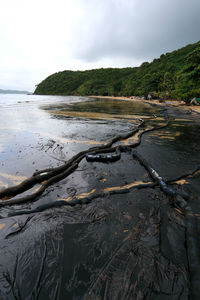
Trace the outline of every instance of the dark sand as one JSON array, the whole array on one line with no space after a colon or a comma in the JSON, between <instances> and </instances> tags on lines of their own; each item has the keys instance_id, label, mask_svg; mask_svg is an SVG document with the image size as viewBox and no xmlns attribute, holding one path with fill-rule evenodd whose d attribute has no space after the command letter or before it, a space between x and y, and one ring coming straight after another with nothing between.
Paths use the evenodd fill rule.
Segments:
<instances>
[{"instance_id":1,"label":"dark sand","mask_svg":"<svg viewBox=\"0 0 200 300\"><path fill-rule=\"evenodd\" d=\"M170 200L158 187L138 190L133 188L129 193L112 195L95 199L90 204L71 207L65 206L46 210L40 213L11 217L7 217L8 213L37 207L38 205L87 193L131 185L152 181L146 170L128 153L122 153L121 160L114 163L90 163L83 159L76 171L67 178L48 188L37 202L1 208L0 233L0 299L111 299L115 300L130 299L188 299L190 294L196 300L194 288L191 284L191 274L188 262L188 252L186 240L186 220L180 209L172 206ZM171 106L166 108L170 122L167 128L144 135L140 146L136 149L154 168L165 180L186 174L200 165L200 123L198 115ZM137 110L136 117L131 112L129 120L123 120L117 108L112 104L109 111L115 111L115 117L96 118L98 112L103 113L101 104L96 115L88 112L88 121L81 123L85 130L74 131L74 135L62 140L63 149L60 142L54 152L55 145L42 143L37 155L38 161L35 160L36 146L28 149L21 146L20 161L27 160L38 163L32 167L31 172L20 170L21 176L29 176L36 170L49 166L45 152L61 160L51 160L50 166L60 165L66 158L66 148L68 151L67 158L83 149L87 149L94 144L98 145L117 134L130 130L140 115L148 119L155 113L159 118L146 122L146 126L157 126L164 123L163 114L163 107ZM187 192L190 196L190 204L197 223L197 237L200 229L200 177L199 173L192 178L188 178L173 185L174 189ZM53 116L58 116L64 125L70 107L63 108L56 114L53 106ZM74 116L70 115L74 124L80 124L82 119L74 120ZM77 107L78 111L85 112L85 108ZM67 138L75 141L67 144ZM16 175L10 166L10 174ZM127 144L133 143L135 139L130 139ZM127 117L129 108L123 112Z\"/></svg>"}]
</instances>

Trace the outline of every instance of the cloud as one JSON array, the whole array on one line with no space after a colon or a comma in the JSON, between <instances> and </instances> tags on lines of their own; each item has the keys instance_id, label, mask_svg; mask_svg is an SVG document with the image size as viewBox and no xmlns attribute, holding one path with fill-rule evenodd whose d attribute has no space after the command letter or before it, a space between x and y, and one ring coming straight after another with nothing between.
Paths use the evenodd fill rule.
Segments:
<instances>
[{"instance_id":1,"label":"cloud","mask_svg":"<svg viewBox=\"0 0 200 300\"><path fill-rule=\"evenodd\" d=\"M35 85L52 73L66 69L81 70L102 67L116 67L135 66L144 61L149 61L163 53L177 49L185 45L199 40L200 17L199 19L200 0L89 0L7 0L1 2L0 21L0 88L16 88L33 90Z\"/></svg>"},{"instance_id":2,"label":"cloud","mask_svg":"<svg viewBox=\"0 0 200 300\"><path fill-rule=\"evenodd\" d=\"M113 1L95 1L88 1L85 7L85 20L86 24L78 27L80 39L75 41L74 52L76 57L79 57L88 61L95 61L104 57L129 57L140 61L152 59L152 58L168 51L170 51L196 41L200 39L199 33L200 23L199 13L200 9L200 1L196 0L157 0ZM88 12L92 12L91 16Z\"/></svg>"}]
</instances>

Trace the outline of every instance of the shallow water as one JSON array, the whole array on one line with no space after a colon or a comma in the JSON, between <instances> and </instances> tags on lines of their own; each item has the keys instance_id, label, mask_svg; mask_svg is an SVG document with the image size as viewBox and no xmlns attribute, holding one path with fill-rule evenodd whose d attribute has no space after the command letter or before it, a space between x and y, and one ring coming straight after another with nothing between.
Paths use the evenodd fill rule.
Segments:
<instances>
[{"instance_id":1,"label":"shallow water","mask_svg":"<svg viewBox=\"0 0 200 300\"><path fill-rule=\"evenodd\" d=\"M127 153L122 153L120 161L106 164L82 160L77 170L68 177L49 187L36 202L0 208L0 299L99 299L171 299L188 299L190 274L188 270L187 251L185 244L185 228L184 217L177 212L166 197L158 188L152 189L134 190L135 185L152 181L145 169ZM16 185L39 169L61 165L73 155L94 145L100 145L116 135L132 130L140 117L146 118L146 126L158 126L165 123L163 116L163 109L145 104L115 100L91 99L84 97L66 97L11 95L0 95L0 187ZM168 108L170 123L167 128L144 135L141 144L137 149L165 179L173 178L194 169L200 162L200 127L198 118ZM8 217L8 213L34 208L41 204L63 199L67 200L74 196L81 197L99 191L121 190L128 187L134 187L129 193L99 197L88 204L71 207L65 206L27 215ZM198 174L194 179L188 178L183 188L192 196L191 205L197 215L200 211L199 193L200 179ZM122 143L130 144L138 140L131 138ZM158 117L151 120L152 114Z\"/></svg>"},{"instance_id":2,"label":"shallow water","mask_svg":"<svg viewBox=\"0 0 200 300\"><path fill-rule=\"evenodd\" d=\"M0 95L0 159L1 165L0 186L13 184L11 178L7 180L3 173L15 176L30 176L35 170L51 166L55 166L68 158L74 154L93 145L98 145L117 134L131 130L135 122L124 122L118 115L122 116L127 113L127 108L130 113L147 113L147 106L140 106L129 103L121 101L117 101L117 110L113 112L114 105L113 100L89 100L85 97L65 97L45 96L23 95ZM68 117L49 113L49 111L56 111L65 110L66 108L74 111L90 111L90 116L86 118L79 116ZM100 115L96 118L94 113L99 111ZM106 122L104 119L105 113L107 117ZM111 111L113 115L109 118ZM115 114L115 118L111 117Z\"/></svg>"}]
</instances>

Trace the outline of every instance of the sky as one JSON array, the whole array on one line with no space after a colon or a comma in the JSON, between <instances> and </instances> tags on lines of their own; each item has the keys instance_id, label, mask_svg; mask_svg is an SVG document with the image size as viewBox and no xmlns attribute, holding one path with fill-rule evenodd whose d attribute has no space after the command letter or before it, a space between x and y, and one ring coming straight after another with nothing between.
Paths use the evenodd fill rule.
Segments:
<instances>
[{"instance_id":1,"label":"sky","mask_svg":"<svg viewBox=\"0 0 200 300\"><path fill-rule=\"evenodd\" d=\"M138 66L145 61L151 61L164 53L169 52L200 40L200 0L5 0L1 0L0 7L0 89L13 89L34 91L36 85L53 73L65 70L81 70L111 67L131 67Z\"/></svg>"}]
</instances>

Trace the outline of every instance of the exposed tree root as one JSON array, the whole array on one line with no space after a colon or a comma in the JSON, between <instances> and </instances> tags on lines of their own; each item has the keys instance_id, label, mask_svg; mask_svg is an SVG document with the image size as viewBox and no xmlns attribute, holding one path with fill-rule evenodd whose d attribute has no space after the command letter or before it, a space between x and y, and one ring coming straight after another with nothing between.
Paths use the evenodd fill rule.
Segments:
<instances>
[{"instance_id":1,"label":"exposed tree root","mask_svg":"<svg viewBox=\"0 0 200 300\"><path fill-rule=\"evenodd\" d=\"M34 209L28 210L24 210L13 212L8 214L8 216L13 216L26 214L30 214L45 211L43 210L49 209L54 207L67 206L74 206L79 204L80 205L89 203L96 198L105 197L109 195L120 194L128 193L135 189L155 188L159 186L159 182L158 181L154 181L154 182L135 185L129 188L125 187L117 188L115 189L113 186L112 190L106 191L106 189L100 191L96 191L90 195L88 195L82 198L77 197L79 196L74 196L71 200L67 201L68 200L59 200L53 201L49 203L40 205ZM165 182L168 184L172 184L176 183L177 180L184 178L191 177L197 173L200 169L200 168L195 168L195 170L176 178L169 179ZM189 196L185 193L180 193L176 191L172 190L168 187L170 192L168 192L168 196L171 192L171 196L183 194L183 195L187 200ZM177 205L181 210L186 204L186 202L182 200L180 202L180 198L176 202ZM103 152L114 152L114 148L110 148ZM129 150L131 151L129 147L128 147L124 150L128 151ZM123 148L120 150L122 151L125 149ZM161 185L165 187L166 184ZM183 214L182 210L179 211ZM136 157L139 157L138 153Z\"/></svg>"},{"instance_id":2,"label":"exposed tree root","mask_svg":"<svg viewBox=\"0 0 200 300\"><path fill-rule=\"evenodd\" d=\"M140 164L144 166L144 167L148 172L151 178L159 185L161 189L166 195L171 196L180 196L183 198L181 206L185 206L186 205L186 201L184 201L189 199L189 195L183 192L177 191L173 189L166 184L162 178L149 164L144 158L135 151L132 152L133 157L137 159L140 163ZM179 201L180 203L180 198Z\"/></svg>"},{"instance_id":3,"label":"exposed tree root","mask_svg":"<svg viewBox=\"0 0 200 300\"><path fill-rule=\"evenodd\" d=\"M168 185L174 183L179 180L194 176L200 171L200 166L190 173L165 181L144 158L132 149L140 145L142 137L146 133L164 128L168 126L168 119L166 116L166 124L162 126L149 129L140 132L138 136L138 141L129 146L119 145L112 147L114 143L130 137L137 133L144 122L143 121L132 131L125 135L119 135L110 140L102 146L89 148L89 149L78 153L64 164L56 168L45 169L35 172L32 177L13 187L5 189L0 191L0 197L1 199L0 206L3 206L22 203L35 200L38 197L52 184L65 178L77 169L79 162L88 155L93 155L93 161L97 161L95 155L102 153L112 153L118 151L131 151L133 158L137 159L144 168L146 169L153 181L154 182L138 184L130 187L125 186L121 188L104 189L100 191L95 191L82 198L76 196L69 200L60 200L40 205L34 209L28 210L23 210L10 213L8 216L13 216L25 214L30 214L40 212L50 208L57 207L65 205L72 206L89 203L94 199L114 194L127 193L134 189L153 188L158 186L165 195L169 197L170 203L180 208L180 212L184 213L186 224L186 247L188 258L188 264L191 277L191 293L192 299L199 299L200 289L200 261L196 219L188 203L189 197L187 193L178 191ZM14 199L2 200L7 197L13 197L28 190L38 183L41 183L45 181L36 192L27 196ZM117 249L117 253L113 259L116 259L122 253L127 252L123 243L123 247ZM110 160L106 155L99 155L101 161L105 162ZM111 262L105 269L106 270L113 266ZM102 275L100 274L98 281L100 282ZM96 286L98 282L95 282L94 286ZM103 269L102 274L106 273ZM158 221L155 225L158 226ZM93 287L91 289L93 292Z\"/></svg>"},{"instance_id":4,"label":"exposed tree root","mask_svg":"<svg viewBox=\"0 0 200 300\"><path fill-rule=\"evenodd\" d=\"M0 206L10 205L23 203L34 200L38 197L52 184L61 180L65 178L73 172L77 168L80 161L88 154L109 153L120 151L131 151L131 149L137 147L141 142L142 136L146 133L164 128L168 126L168 120L166 116L167 121L164 125L142 131L138 136L138 141L128 146L123 145L112 147L113 143L115 143L124 139L127 139L132 136L139 131L139 128L144 124L143 120L132 132L130 132L124 135L120 135L113 138L102 146L89 148L90 149L80 152L74 156L63 165L56 168L47 169L38 171L33 174L33 176L27 179L18 185L0 191L0 195L1 199ZM159 184L162 188L162 190L169 194L174 195L174 193L178 194L181 192L176 192L168 187L166 189L166 184L163 180L158 178L158 176L156 180L155 176L147 166L149 165L145 162L146 167L147 171L151 173L151 177L153 178L154 182L148 187L153 187ZM23 197L17 198L13 198L13 197L30 189L36 184L44 182L37 191L29 195ZM192 173L186 174L178 178L173 179L168 181L167 183L171 183L176 180L187 177L194 174L199 170L195 169ZM87 196L88 200L72 199L71 202L68 202L68 205L80 204L89 200ZM128 189L126 188L121 190L113 190L109 192L110 194L119 193L124 193L129 192L132 188ZM55 203L53 202L48 205L52 206L59 206L67 203ZM139 188L146 188L147 184L136 187ZM43 210L49 207L47 204L43 207L42 205L41 209ZM96 198L100 196L97 192L96 195L91 196L91 198L95 197ZM181 193L184 199L185 198L189 197L185 194ZM101 191L100 193L101 195L106 193ZM137 156L136 152L132 152ZM141 158L137 157L142 162ZM104 156L105 160L106 162L106 156ZM11 199L7 198L11 197Z\"/></svg>"},{"instance_id":5,"label":"exposed tree root","mask_svg":"<svg viewBox=\"0 0 200 300\"><path fill-rule=\"evenodd\" d=\"M74 163L73 165L63 172L59 174L52 177L48 180L34 193L24 197L18 198L15 199L15 198L9 200L5 200L0 203L0 206L10 205L23 203L26 202L31 201L40 196L46 189L46 188L52 184L57 182L63 179L69 175L78 167L78 163Z\"/></svg>"},{"instance_id":6,"label":"exposed tree root","mask_svg":"<svg viewBox=\"0 0 200 300\"><path fill-rule=\"evenodd\" d=\"M77 168L80 161L85 158L86 154L93 153L112 152L116 151L117 146L112 148L113 144L119 141L124 140L129 138L139 131L139 129L145 122L141 120L140 124L132 131L128 133L123 135L119 135L113 138L103 145L98 147L92 147L87 150L80 152L74 156L64 164L56 168L46 169L35 172L32 177L27 179L18 185L4 189L0 191L0 200L1 198L0 206L3 206L17 204L35 200L39 196L45 191L47 187L56 182L67 177L69 175ZM46 182L34 193L24 197L18 198L13 198L13 197L26 191L33 187L36 184L42 182L46 180ZM141 142L142 135L151 131L158 130L164 128L168 125L168 120L165 125L145 130L140 133L138 137L138 141L130 146L131 148L137 147ZM124 146L120 146L120 151L125 151L130 147Z\"/></svg>"},{"instance_id":7,"label":"exposed tree root","mask_svg":"<svg viewBox=\"0 0 200 300\"><path fill-rule=\"evenodd\" d=\"M118 194L122 194L129 193L131 190L136 189L152 188L156 186L156 183L145 183L143 184L138 184L133 186L129 188L124 188L118 189L118 188L106 191L106 189L100 191L96 191L93 193L82 198L78 197L74 197L70 200L69 201L65 200L58 200L50 202L51 203L42 204L35 208L36 209L26 210L16 211L8 214L9 217L18 215L29 214L40 212L45 211L43 210L49 209L54 207L67 206L72 206L86 204L90 203L93 200L97 198L103 198L110 195Z\"/></svg>"},{"instance_id":8,"label":"exposed tree root","mask_svg":"<svg viewBox=\"0 0 200 300\"><path fill-rule=\"evenodd\" d=\"M124 135L119 135L113 138L102 146L89 148L90 149L80 152L74 156L64 164L56 168L47 169L39 171L33 174L33 176L27 179L18 185L4 189L0 191L0 197L2 200L0 204L1 206L15 204L33 200L42 194L48 186L66 177L70 174L77 168L80 161L85 158L86 154L96 151L101 151L101 152L105 149L109 148L118 141L129 138L137 132L144 122L143 121L132 131ZM6 200L2 199L12 197L13 197L30 189L36 184L44 181L47 180L40 188L38 191L32 194L25 197L14 199Z\"/></svg>"}]
</instances>

